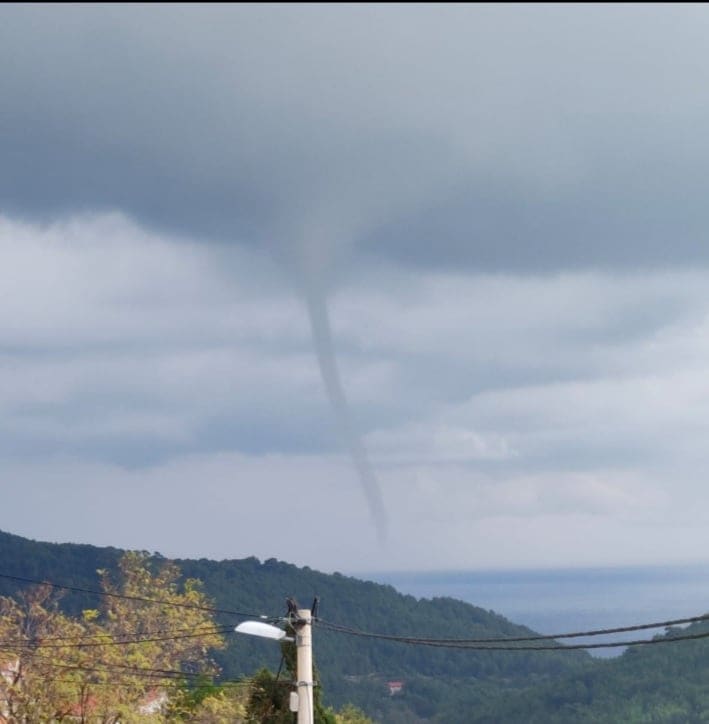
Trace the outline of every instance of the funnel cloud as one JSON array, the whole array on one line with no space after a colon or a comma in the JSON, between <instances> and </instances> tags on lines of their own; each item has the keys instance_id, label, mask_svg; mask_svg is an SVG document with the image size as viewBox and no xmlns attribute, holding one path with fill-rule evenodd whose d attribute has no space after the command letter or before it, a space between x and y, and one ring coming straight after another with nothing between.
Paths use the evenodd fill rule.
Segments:
<instances>
[{"instance_id":1,"label":"funnel cloud","mask_svg":"<svg viewBox=\"0 0 709 724\"><path fill-rule=\"evenodd\" d=\"M333 410L340 435L347 447L363 489L380 543L384 543L387 535L387 518L380 486L368 457L367 452L355 427L341 380L336 360L327 305L324 295L310 286L306 291L305 297L312 333L312 337L322 379Z\"/></svg>"},{"instance_id":2,"label":"funnel cloud","mask_svg":"<svg viewBox=\"0 0 709 724\"><path fill-rule=\"evenodd\" d=\"M709 136L700 130L709 126L709 12L705 6L315 5L65 6L6 4L0 8L0 467L6 486L0 528L35 538L118 545L187 556L271 555L336 570L592 565L695 560L707 549L709 394ZM296 481L312 492L297 521L319 531L293 547L293 505L276 505L261 517L263 499L289 501ZM330 405L312 390L323 382ZM349 384L351 368L367 385Z\"/></svg>"}]
</instances>

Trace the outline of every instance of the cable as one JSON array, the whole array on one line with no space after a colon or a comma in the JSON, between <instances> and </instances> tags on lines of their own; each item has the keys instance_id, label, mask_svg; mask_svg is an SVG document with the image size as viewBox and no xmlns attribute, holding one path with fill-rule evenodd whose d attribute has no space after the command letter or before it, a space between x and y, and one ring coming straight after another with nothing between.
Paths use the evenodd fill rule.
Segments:
<instances>
[{"instance_id":1,"label":"cable","mask_svg":"<svg viewBox=\"0 0 709 724\"><path fill-rule=\"evenodd\" d=\"M101 661L95 662L95 665L86 666L79 664L59 663L36 654L31 657L30 661L37 660L41 665L61 669L123 674L127 676L144 676L152 678L195 678L203 676L204 672L190 672L174 669L163 669L151 667L145 667Z\"/></svg>"},{"instance_id":2,"label":"cable","mask_svg":"<svg viewBox=\"0 0 709 724\"><path fill-rule=\"evenodd\" d=\"M40 680L49 683L64 683L91 687L96 686L104 686L126 688L134 688L133 684L121 682L114 682L104 681L90 682L81 680L67 679L63 679L52 677L32 677L36 680ZM252 677L245 678L238 680L228 680L220 682L201 684L191 684L189 690L209 689L215 687L219 689L226 687L251 686L256 680ZM178 690L186 688L183 684L170 682L159 684L163 688Z\"/></svg>"},{"instance_id":3,"label":"cable","mask_svg":"<svg viewBox=\"0 0 709 724\"><path fill-rule=\"evenodd\" d=\"M244 683L255 683L255 677L248 677L238 680L215 681L203 684L199 684L199 678L205 675L205 672L187 672L179 670L144 667L99 661L94 665L86 665L54 662L39 656L32 659L39 659L38 663L42 666L80 672L103 673L108 673L114 676L120 676L143 679L150 681L170 681L172 686L180 688L186 685L192 689L207 688L212 686L237 685ZM113 682L83 682L69 679L68 683L87 683L90 685L105 684L109 685ZM284 680L276 683L292 686L293 682ZM34 679L46 680L50 677L45 677L33 675Z\"/></svg>"},{"instance_id":4,"label":"cable","mask_svg":"<svg viewBox=\"0 0 709 724\"><path fill-rule=\"evenodd\" d=\"M128 639L118 641L114 640L110 641L67 644L55 643L45 644L42 642L37 643L32 641L16 642L10 641L0 642L0 647L12 647L38 649L58 648L62 649L71 648L103 647L108 646L129 645L139 643L157 642L200 637L220 634L233 633L233 627L224 627L220 628L213 628L206 631L160 637Z\"/></svg>"},{"instance_id":5,"label":"cable","mask_svg":"<svg viewBox=\"0 0 709 724\"><path fill-rule=\"evenodd\" d=\"M176 628L158 629L150 631L141 632L137 631L120 633L124 637L128 637L149 636L174 634L176 635L187 632L210 631L214 629L223 628L229 630L233 630L232 625L222 624L210 623L197 626ZM106 631L100 631L95 633L89 633L72 636L49 636L37 637L43 646L45 642L53 642L57 641L62 642L81 642L94 639L104 639L112 634ZM24 642L29 639L20 639L16 642ZM69 619L76 623L76 619Z\"/></svg>"},{"instance_id":6,"label":"cable","mask_svg":"<svg viewBox=\"0 0 709 724\"><path fill-rule=\"evenodd\" d=\"M119 634L120 641L115 641L111 638L112 633L107 631L79 636L57 636L37 637L33 639L20 639L0 641L0 645L10 645L29 646L37 648L66 648L113 644L114 643L130 643L154 640L167 640L191 637L216 633L223 633L234 632L232 626L219 626L213 624L196 627L158 630L141 633L137 632ZM157 637L159 636L164 638L139 638L142 637ZM95 639L103 639L100 641L92 641ZM61 642L58 644L45 642Z\"/></svg>"},{"instance_id":7,"label":"cable","mask_svg":"<svg viewBox=\"0 0 709 724\"><path fill-rule=\"evenodd\" d=\"M629 632L701 622L709 620L709 614L627 626L576 632L528 636L476 639L439 639L401 636L368 632L328 622L318 618L313 620L325 629L354 636L436 647L461 648L484 650L568 650L643 645L662 642L706 638L709 634L697 634L680 637L597 644L577 644L542 647L500 646L496 644L519 643L595 636ZM113 593L55 583L0 573L0 578L31 584L48 585L54 588L96 595L210 612L264 620L279 621L282 617L269 617L258 614L183 603L172 602L145 597ZM160 640L169 640L174 637L168 637Z\"/></svg>"},{"instance_id":8,"label":"cable","mask_svg":"<svg viewBox=\"0 0 709 724\"><path fill-rule=\"evenodd\" d=\"M542 635L538 634L522 637L501 637L461 639L441 639L415 637L416 641L423 641L437 643L472 644L524 642L586 637L628 632L658 628L665 628L678 625L709 621L709 613L699 616L611 628L574 632ZM321 619L313 619L320 625L327 629L350 633L398 641L409 637L381 634L373 634L337 624L331 623Z\"/></svg>"},{"instance_id":9,"label":"cable","mask_svg":"<svg viewBox=\"0 0 709 724\"><path fill-rule=\"evenodd\" d=\"M361 637L379 639L408 644L441 648L463 649L481 651L566 651L583 649L611 648L628 646L651 645L665 643L709 638L709 632L672 636L661 638L633 640L603 643L578 644L539 646L507 646L498 644L510 643L511 639L464 640L438 639L429 639L379 634L325 624L325 628L337 633Z\"/></svg>"},{"instance_id":10,"label":"cable","mask_svg":"<svg viewBox=\"0 0 709 724\"><path fill-rule=\"evenodd\" d=\"M93 639L103 639L95 644L106 644L106 638L110 639L113 633L109 631L102 631L97 633L74 636L37 636L35 641L27 638L7 641L0 641L0 644L15 645L23 646L28 645L44 648L55 648L46 642L62 641L61 646L66 648L94 645ZM165 640L172 638L182 638L180 634L188 632L192 635L207 635L214 632L222 632L226 633L234 630L231 625L204 624L200 626L191 626L186 628L168 629L158 629L154 631L146 631L141 633L137 631L117 634L119 638L124 639L131 644L134 640L139 641L141 636L166 636ZM81 642L76 644L68 643L73 641Z\"/></svg>"},{"instance_id":11,"label":"cable","mask_svg":"<svg viewBox=\"0 0 709 724\"><path fill-rule=\"evenodd\" d=\"M280 617L267 617L262 614L230 610L192 604L173 602L145 597L114 593L60 584L46 580L41 580L0 573L0 578L29 584L42 585L47 585L53 588L88 594L142 602L189 609L199 610L214 613L250 618L258 618L266 620L280 620Z\"/></svg>"},{"instance_id":12,"label":"cable","mask_svg":"<svg viewBox=\"0 0 709 724\"><path fill-rule=\"evenodd\" d=\"M275 680L277 682L279 681L285 659L285 655L283 654L282 654L279 665Z\"/></svg>"}]
</instances>

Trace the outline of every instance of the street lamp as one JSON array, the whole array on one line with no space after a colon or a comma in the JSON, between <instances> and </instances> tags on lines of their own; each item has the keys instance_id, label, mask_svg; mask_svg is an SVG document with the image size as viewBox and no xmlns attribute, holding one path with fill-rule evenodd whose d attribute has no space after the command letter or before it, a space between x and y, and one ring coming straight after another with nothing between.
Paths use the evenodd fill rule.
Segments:
<instances>
[{"instance_id":1,"label":"street lamp","mask_svg":"<svg viewBox=\"0 0 709 724\"><path fill-rule=\"evenodd\" d=\"M279 640L293 641L294 637L288 637L283 629L270 624L258 621L245 621L236 626L235 631L239 633L257 636L275 640Z\"/></svg>"},{"instance_id":2,"label":"street lamp","mask_svg":"<svg viewBox=\"0 0 709 724\"><path fill-rule=\"evenodd\" d=\"M295 641L297 656L297 693L291 692L290 705L291 711L297 711L297 724L314 724L313 696L312 649L312 611L307 609L296 610L296 615L290 617L289 621L295 630L296 634L295 638L287 636L284 630L274 625L258 621L245 621L234 627L237 633L247 634L278 641Z\"/></svg>"}]
</instances>

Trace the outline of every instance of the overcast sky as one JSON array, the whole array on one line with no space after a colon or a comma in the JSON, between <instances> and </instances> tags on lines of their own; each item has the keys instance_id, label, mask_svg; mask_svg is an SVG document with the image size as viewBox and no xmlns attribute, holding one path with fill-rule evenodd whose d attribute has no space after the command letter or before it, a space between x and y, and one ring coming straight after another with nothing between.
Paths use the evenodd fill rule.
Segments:
<instances>
[{"instance_id":1,"label":"overcast sky","mask_svg":"<svg viewBox=\"0 0 709 724\"><path fill-rule=\"evenodd\" d=\"M180 556L279 558L329 571L602 565L705 561L709 534L709 133L709 9L703 6L341 5L139 7L18 5L0 11L0 529L34 538L139 548ZM379 480L389 525L382 545L321 380L304 297L313 289L328 303L334 347L352 414Z\"/></svg>"}]
</instances>

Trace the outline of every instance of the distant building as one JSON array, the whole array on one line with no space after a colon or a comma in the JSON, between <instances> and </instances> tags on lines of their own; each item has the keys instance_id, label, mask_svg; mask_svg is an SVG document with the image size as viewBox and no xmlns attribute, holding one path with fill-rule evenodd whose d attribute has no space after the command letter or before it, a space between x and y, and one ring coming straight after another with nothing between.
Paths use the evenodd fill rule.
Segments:
<instances>
[{"instance_id":1,"label":"distant building","mask_svg":"<svg viewBox=\"0 0 709 724\"><path fill-rule=\"evenodd\" d=\"M0 661L0 724L11 724L14 720L10 715L9 703L7 699L8 693L8 687L12 685L20 671L20 659ZM168 695L166 691L157 688L153 688L146 692L142 699L137 704L137 712L144 716L156 715L162 711L168 702ZM66 719L70 721L83 721L95 712L99 701L93 696L89 695L83 701L68 705Z\"/></svg>"},{"instance_id":2,"label":"distant building","mask_svg":"<svg viewBox=\"0 0 709 724\"><path fill-rule=\"evenodd\" d=\"M20 665L19 657L12 660L10 660L0 664L0 676L6 683L10 684L13 682L14 678L19 671Z\"/></svg>"},{"instance_id":3,"label":"distant building","mask_svg":"<svg viewBox=\"0 0 709 724\"><path fill-rule=\"evenodd\" d=\"M404 685L404 681L388 681L388 685L390 696L393 696L401 693L403 689Z\"/></svg>"},{"instance_id":4,"label":"distant building","mask_svg":"<svg viewBox=\"0 0 709 724\"><path fill-rule=\"evenodd\" d=\"M0 724L6 724L9 720L9 709L6 691L6 687L12 684L20 669L20 662L18 658L0 663Z\"/></svg>"},{"instance_id":5,"label":"distant building","mask_svg":"<svg viewBox=\"0 0 709 724\"><path fill-rule=\"evenodd\" d=\"M168 696L166 692L161 690L153 689L145 694L145 696L139 705L138 712L143 715L157 714L161 711L168 701Z\"/></svg>"}]
</instances>

